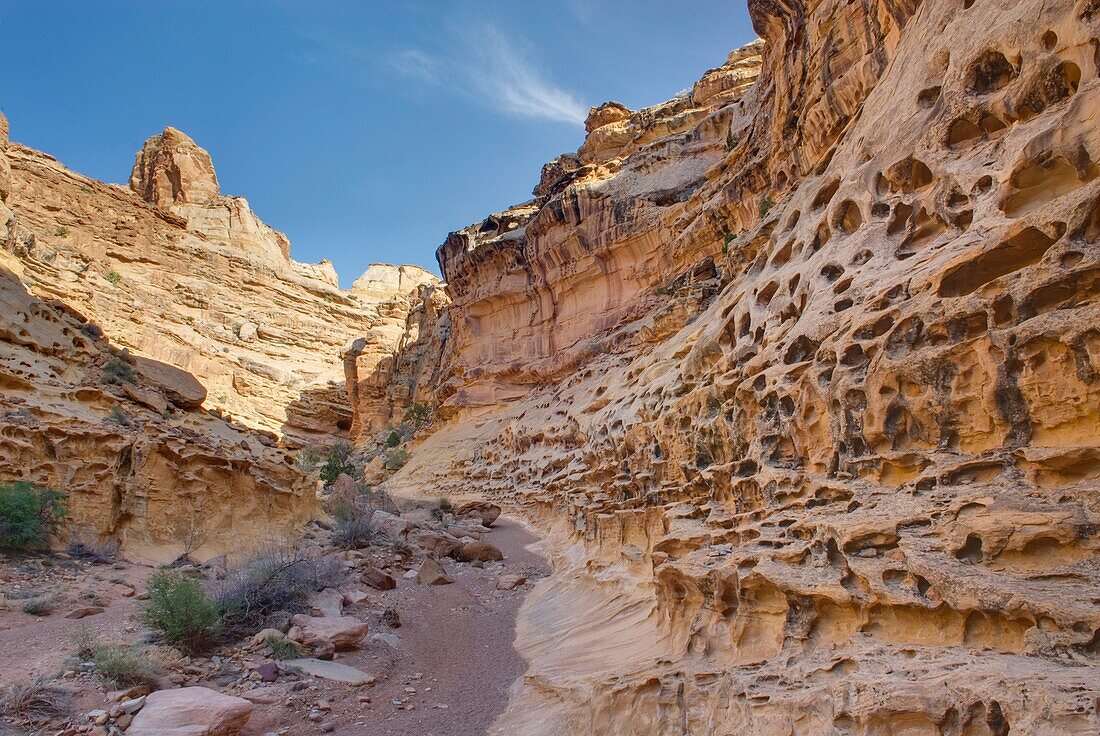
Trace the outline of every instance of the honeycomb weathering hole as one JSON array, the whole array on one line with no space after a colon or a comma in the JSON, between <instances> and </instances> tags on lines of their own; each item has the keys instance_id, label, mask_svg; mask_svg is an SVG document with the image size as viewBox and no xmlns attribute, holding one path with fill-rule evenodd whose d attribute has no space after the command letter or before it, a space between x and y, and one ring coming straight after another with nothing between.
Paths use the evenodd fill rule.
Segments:
<instances>
[{"instance_id":1,"label":"honeycomb weathering hole","mask_svg":"<svg viewBox=\"0 0 1100 736\"><path fill-rule=\"evenodd\" d=\"M1039 262L1056 240L1037 228L1029 227L993 248L966 262L955 267L947 272L941 281L938 292L941 297L955 297L964 296L972 293L991 281Z\"/></svg>"},{"instance_id":2,"label":"honeycomb weathering hole","mask_svg":"<svg viewBox=\"0 0 1100 736\"><path fill-rule=\"evenodd\" d=\"M1003 53L991 50L985 52L972 64L968 76L968 91L974 94L987 94L1003 88L1013 81L1017 75L1016 69Z\"/></svg>"}]
</instances>

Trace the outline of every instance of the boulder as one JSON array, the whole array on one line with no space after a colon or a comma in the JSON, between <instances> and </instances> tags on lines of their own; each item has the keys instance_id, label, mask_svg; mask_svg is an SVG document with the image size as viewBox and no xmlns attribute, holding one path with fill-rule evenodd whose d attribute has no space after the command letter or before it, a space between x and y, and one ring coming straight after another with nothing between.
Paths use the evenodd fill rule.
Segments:
<instances>
[{"instance_id":1,"label":"boulder","mask_svg":"<svg viewBox=\"0 0 1100 736\"><path fill-rule=\"evenodd\" d=\"M499 590L512 590L526 583L526 578L522 576L509 574L500 576L496 583L496 588Z\"/></svg>"},{"instance_id":2,"label":"boulder","mask_svg":"<svg viewBox=\"0 0 1100 736\"><path fill-rule=\"evenodd\" d=\"M87 606L74 609L66 614L63 618L76 620L90 616L99 614L104 612L103 607L93 606Z\"/></svg>"},{"instance_id":3,"label":"boulder","mask_svg":"<svg viewBox=\"0 0 1100 736\"><path fill-rule=\"evenodd\" d=\"M357 647L368 631L368 624L352 617L339 616L335 617L314 617L300 614L293 617L292 623L301 630L301 642L311 646L324 641L331 642L337 650L350 649Z\"/></svg>"},{"instance_id":4,"label":"boulder","mask_svg":"<svg viewBox=\"0 0 1100 736\"><path fill-rule=\"evenodd\" d=\"M281 663L284 669L300 672L317 678L354 685L372 684L376 681L374 676L345 664L309 658L286 660Z\"/></svg>"},{"instance_id":5,"label":"boulder","mask_svg":"<svg viewBox=\"0 0 1100 736\"><path fill-rule=\"evenodd\" d=\"M210 689L201 687L187 687L154 692L147 697L144 707L138 712L126 733L130 736L234 736L240 733L248 721L253 709L253 704L241 698L225 695Z\"/></svg>"},{"instance_id":6,"label":"boulder","mask_svg":"<svg viewBox=\"0 0 1100 736\"><path fill-rule=\"evenodd\" d=\"M348 605L357 605L368 600L369 597L367 593L356 588L349 588L341 588L340 591L344 603Z\"/></svg>"},{"instance_id":7,"label":"boulder","mask_svg":"<svg viewBox=\"0 0 1100 736\"><path fill-rule=\"evenodd\" d=\"M397 540L405 537L415 527L412 523L402 517L383 511L375 511L372 516L370 523L371 528L392 540Z\"/></svg>"},{"instance_id":8,"label":"boulder","mask_svg":"<svg viewBox=\"0 0 1100 736\"><path fill-rule=\"evenodd\" d=\"M343 610L343 602L344 598L340 591L332 588L326 588L310 597L309 604L314 614L323 617L338 617L342 616Z\"/></svg>"},{"instance_id":9,"label":"boulder","mask_svg":"<svg viewBox=\"0 0 1100 736\"><path fill-rule=\"evenodd\" d=\"M456 509L456 513L460 516L475 516L479 518L483 526L490 528L501 514L501 507L495 504L485 501L466 502Z\"/></svg>"},{"instance_id":10,"label":"boulder","mask_svg":"<svg viewBox=\"0 0 1100 736\"><path fill-rule=\"evenodd\" d=\"M460 540L444 531L416 529L409 533L408 538L409 542L425 551L429 556L437 558L450 556L458 550L462 544Z\"/></svg>"},{"instance_id":11,"label":"boulder","mask_svg":"<svg viewBox=\"0 0 1100 736\"><path fill-rule=\"evenodd\" d=\"M453 583L453 579L449 576L440 564L440 563L431 558L427 558L423 562L417 572L416 578L419 583L431 585L441 585Z\"/></svg>"},{"instance_id":12,"label":"boulder","mask_svg":"<svg viewBox=\"0 0 1100 736\"><path fill-rule=\"evenodd\" d=\"M142 356L130 356L130 360L136 373L142 376L145 380L161 389L171 403L183 409L191 410L199 408L208 395L205 387L190 373L174 366Z\"/></svg>"},{"instance_id":13,"label":"boulder","mask_svg":"<svg viewBox=\"0 0 1100 736\"><path fill-rule=\"evenodd\" d=\"M461 560L467 562L483 562L498 561L503 559L503 555L499 549L487 542L471 539L463 542L460 548L457 550L456 557Z\"/></svg>"},{"instance_id":14,"label":"boulder","mask_svg":"<svg viewBox=\"0 0 1100 736\"><path fill-rule=\"evenodd\" d=\"M362 572L360 578L363 583L378 590L391 590L396 588L396 580L390 575L374 567L365 567Z\"/></svg>"}]
</instances>

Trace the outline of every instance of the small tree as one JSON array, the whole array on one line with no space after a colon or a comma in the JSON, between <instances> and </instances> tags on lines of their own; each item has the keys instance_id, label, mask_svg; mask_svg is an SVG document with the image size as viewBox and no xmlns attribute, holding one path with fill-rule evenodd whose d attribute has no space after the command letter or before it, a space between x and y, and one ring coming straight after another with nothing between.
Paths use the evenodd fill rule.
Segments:
<instances>
[{"instance_id":1,"label":"small tree","mask_svg":"<svg viewBox=\"0 0 1100 736\"><path fill-rule=\"evenodd\" d=\"M387 448L391 448L395 447L400 444L401 440L400 434L396 430L392 430L387 436L385 444Z\"/></svg>"},{"instance_id":2,"label":"small tree","mask_svg":"<svg viewBox=\"0 0 1100 736\"><path fill-rule=\"evenodd\" d=\"M205 591L197 580L172 570L162 569L151 577L148 584L148 599L143 616L145 624L162 633L166 641L192 652L202 651L214 643L220 631L220 619L216 605L207 599Z\"/></svg>"},{"instance_id":3,"label":"small tree","mask_svg":"<svg viewBox=\"0 0 1100 736\"><path fill-rule=\"evenodd\" d=\"M352 450L350 446L345 443L338 443L330 448L327 458L320 471L320 477L326 487L332 484L340 474L352 475L356 474L356 468L350 459Z\"/></svg>"},{"instance_id":4,"label":"small tree","mask_svg":"<svg viewBox=\"0 0 1100 736\"><path fill-rule=\"evenodd\" d=\"M0 548L15 549L39 549L47 547L50 540L56 533L66 515L65 494L52 489L44 489L23 481L0 484Z\"/></svg>"}]
</instances>

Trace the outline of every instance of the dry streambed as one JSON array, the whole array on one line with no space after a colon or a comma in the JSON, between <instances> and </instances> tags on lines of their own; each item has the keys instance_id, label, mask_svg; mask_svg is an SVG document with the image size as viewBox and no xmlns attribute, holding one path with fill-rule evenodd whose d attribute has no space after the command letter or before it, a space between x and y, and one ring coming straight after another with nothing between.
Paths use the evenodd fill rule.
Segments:
<instances>
[{"instance_id":1,"label":"dry streambed","mask_svg":"<svg viewBox=\"0 0 1100 736\"><path fill-rule=\"evenodd\" d=\"M511 688L526 666L513 647L516 616L529 582L549 572L543 560L525 548L536 539L521 526L486 506L458 516L434 504L417 504L376 514L370 525L378 534L372 544L351 551L332 547L328 530L313 529L304 541L311 554L337 559L344 572L337 583L315 595L305 613L271 617L271 630L192 658L169 647L152 644L143 651L157 668L154 686L114 689L91 664L74 655L73 633L78 627L101 642L147 643L151 633L140 623L144 585L152 569L123 562L96 564L59 555L5 559L0 569L5 599L0 615L0 684L11 686L40 680L60 712L50 715L0 713L0 734L89 735L94 736L164 734L181 727L189 734L388 734L483 734L506 706ZM27 600L50 599L50 611L38 616L23 612ZM210 582L225 573L214 564L201 569ZM287 640L277 659L272 643Z\"/></svg>"}]
</instances>

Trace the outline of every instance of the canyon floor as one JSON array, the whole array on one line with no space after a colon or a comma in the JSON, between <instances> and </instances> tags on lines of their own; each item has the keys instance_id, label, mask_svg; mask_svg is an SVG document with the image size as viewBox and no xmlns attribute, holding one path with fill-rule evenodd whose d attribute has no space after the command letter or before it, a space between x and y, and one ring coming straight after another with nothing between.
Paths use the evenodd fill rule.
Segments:
<instances>
[{"instance_id":1,"label":"canyon floor","mask_svg":"<svg viewBox=\"0 0 1100 736\"><path fill-rule=\"evenodd\" d=\"M220 648L204 657L186 658L173 651L165 659L152 655L165 685L199 686L242 697L256 705L242 736L314 733L445 736L484 734L507 705L510 691L527 666L514 647L517 615L530 584L500 585L501 576L517 576L533 582L549 572L545 561L531 548L538 540L521 522L501 517L481 539L502 551L505 560L478 566L449 561L442 564L454 583L441 585L424 584L405 575L401 561L386 569L397 585L389 591L370 590L369 597L341 612L368 624L370 633L358 648L336 654L333 663L354 668L372 677L370 684L345 685L283 666L272 683L248 677L257 668L279 662L245 642ZM121 696L76 662L72 633L80 627L100 642L146 643L150 636L141 619L143 588L154 568L118 560L104 564L72 559L69 555L53 553L0 558L0 576L8 604L0 613L0 686L61 675L57 690L65 712L47 723L32 724L0 714L0 734L100 733L93 730L94 714L111 709ZM26 601L48 599L51 610L45 615L32 615L21 610ZM113 719L106 733L116 733Z\"/></svg>"}]
</instances>

